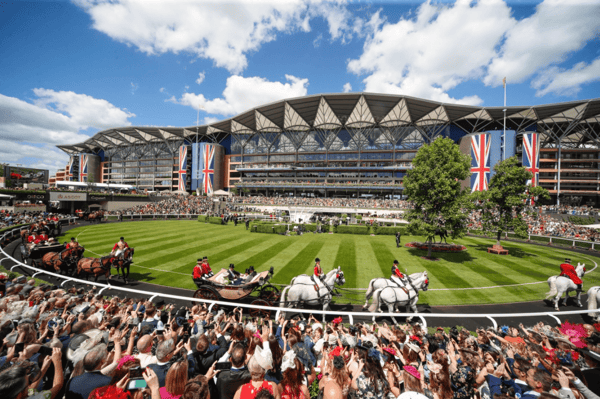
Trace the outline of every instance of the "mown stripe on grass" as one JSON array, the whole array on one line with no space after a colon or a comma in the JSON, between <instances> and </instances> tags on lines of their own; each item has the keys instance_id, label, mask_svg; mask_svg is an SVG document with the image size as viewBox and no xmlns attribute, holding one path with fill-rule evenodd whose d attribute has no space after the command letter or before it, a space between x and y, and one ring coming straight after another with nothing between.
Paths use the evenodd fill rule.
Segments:
<instances>
[{"instance_id":1,"label":"mown stripe on grass","mask_svg":"<svg viewBox=\"0 0 600 399\"><path fill-rule=\"evenodd\" d=\"M345 286L352 287L356 287L357 277L356 252L355 249L355 241L354 237L344 237L340 243L334 263L334 267L341 266L346 281Z\"/></svg>"},{"instance_id":2,"label":"mown stripe on grass","mask_svg":"<svg viewBox=\"0 0 600 399\"><path fill-rule=\"evenodd\" d=\"M242 272L246 268L250 266L255 266L255 271L260 271L267 270L269 266L266 263L294 243L293 241L288 239L289 240L284 240L273 245L256 254L237 264L238 271ZM275 265L272 266L276 269Z\"/></svg>"},{"instance_id":3,"label":"mown stripe on grass","mask_svg":"<svg viewBox=\"0 0 600 399\"><path fill-rule=\"evenodd\" d=\"M227 237L218 240L190 246L189 243L177 246L171 246L170 250L164 255L141 261L139 261L148 267L154 267L159 265L163 266L171 262L178 262L182 259L189 256L191 258L198 256L206 255L200 252L214 248L220 245L230 244L234 239ZM183 269L189 272L189 265L186 265L174 270ZM186 248L183 250L176 250L179 248ZM242 237L236 238L241 239Z\"/></svg>"},{"instance_id":4,"label":"mown stripe on grass","mask_svg":"<svg viewBox=\"0 0 600 399\"><path fill-rule=\"evenodd\" d=\"M324 244L324 240L317 240L311 242L304 248L292 259L275 275L273 280L278 283L289 283L293 277L303 273L306 268L311 264Z\"/></svg>"},{"instance_id":5,"label":"mown stripe on grass","mask_svg":"<svg viewBox=\"0 0 600 399\"><path fill-rule=\"evenodd\" d=\"M121 231L119 232L121 236L125 237L125 240L129 245L134 246L146 239L153 239L157 237L161 237L163 238L186 231L176 227L169 229L161 228L163 229L150 230L146 229L148 233L137 233L133 232L126 234ZM79 240L84 246L86 242L92 242L96 245L102 245L111 246L119 240L119 236L112 237L104 239L105 238L91 240L82 235ZM203 231L201 235L211 235L213 231L209 230L210 231ZM188 236L194 236L193 232L187 231L186 232Z\"/></svg>"},{"instance_id":6,"label":"mown stripe on grass","mask_svg":"<svg viewBox=\"0 0 600 399\"><path fill-rule=\"evenodd\" d=\"M268 240L268 237L260 237L252 240L248 241L235 246L228 246L226 250L213 254L209 252L203 255L208 257L210 265L213 270L218 271L220 262L224 262L231 257L239 253L241 253L252 247L256 245L260 245L264 241ZM173 270L178 272L189 271L189 266L182 266Z\"/></svg>"},{"instance_id":7,"label":"mown stripe on grass","mask_svg":"<svg viewBox=\"0 0 600 399\"><path fill-rule=\"evenodd\" d=\"M155 244L154 246L143 246L143 250L139 251L141 260L150 257L154 257L161 256L173 253L181 248L186 249L192 247L204 246L205 247L210 244L218 245L227 243L229 239L232 242L236 240L240 240L247 237L227 235L228 236L214 236L209 239L196 240L192 242L187 239L164 240L160 243Z\"/></svg>"},{"instance_id":8,"label":"mown stripe on grass","mask_svg":"<svg viewBox=\"0 0 600 399\"><path fill-rule=\"evenodd\" d=\"M380 270L383 276L388 276L391 272L391 265L393 264L394 256L391 251L387 248L385 244L376 240L370 240L371 247L379 265Z\"/></svg>"}]
</instances>

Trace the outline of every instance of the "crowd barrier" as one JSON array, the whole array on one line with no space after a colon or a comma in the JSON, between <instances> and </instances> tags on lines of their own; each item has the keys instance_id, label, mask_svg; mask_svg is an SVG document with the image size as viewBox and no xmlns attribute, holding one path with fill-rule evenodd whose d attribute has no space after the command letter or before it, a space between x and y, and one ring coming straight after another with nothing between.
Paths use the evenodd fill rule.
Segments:
<instances>
[{"instance_id":1,"label":"crowd barrier","mask_svg":"<svg viewBox=\"0 0 600 399\"><path fill-rule=\"evenodd\" d=\"M542 242L550 245L554 244L568 246L576 248L595 250L595 245L600 244L599 242L580 240L571 238L556 236L546 236L542 235L528 234L528 241ZM490 238L496 238L496 233L486 234L479 230L469 230L468 233L479 236L484 236ZM524 240L513 233L504 232L504 238Z\"/></svg>"},{"instance_id":2,"label":"crowd barrier","mask_svg":"<svg viewBox=\"0 0 600 399\"><path fill-rule=\"evenodd\" d=\"M11 261L15 264L9 267L11 272L18 267L33 271L32 278L43 274L64 280L61 287L70 282L94 286L100 288L98 294L102 294L106 290L111 290L145 296L151 301L158 297L165 299L206 303L210 311L214 305L265 310L276 313L275 318L282 312L325 315L337 317L346 317L350 324L354 324L354 317L377 317L417 317L421 320L423 328L427 328L427 319L444 318L473 318L489 320L495 328L499 327L496 319L500 318L543 317L549 317L561 325L561 321L557 316L589 314L590 310L561 311L518 313L474 314L464 313L412 313L400 312L394 313L384 312L380 313L364 312L328 311L313 309L290 308L265 306L209 300L153 292L117 286L84 280L55 273L27 265L13 258L5 252L4 248L0 247L0 253L4 256L0 260L0 265L7 261ZM27 228L27 226L22 226L3 234L0 240L4 240L7 234Z\"/></svg>"}]
</instances>

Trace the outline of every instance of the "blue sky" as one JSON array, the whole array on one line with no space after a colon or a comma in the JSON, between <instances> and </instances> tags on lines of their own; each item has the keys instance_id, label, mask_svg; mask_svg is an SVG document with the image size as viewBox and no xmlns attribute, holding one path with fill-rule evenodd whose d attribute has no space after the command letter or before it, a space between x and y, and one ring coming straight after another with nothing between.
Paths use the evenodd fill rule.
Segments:
<instances>
[{"instance_id":1,"label":"blue sky","mask_svg":"<svg viewBox=\"0 0 600 399\"><path fill-rule=\"evenodd\" d=\"M508 77L508 105L531 105L600 97L600 1L546 0L541 2L493 0L419 3L402 1L362 2L299 0L263 2L234 0L230 3L198 1L76 0L72 1L0 2L0 162L47 168L54 172L65 165L68 157L54 145L81 142L98 131L118 126L194 126L199 106L201 124L227 118L255 106L285 98L322 93L361 91L402 94L445 102L496 106L503 105L502 77Z\"/></svg>"}]
</instances>

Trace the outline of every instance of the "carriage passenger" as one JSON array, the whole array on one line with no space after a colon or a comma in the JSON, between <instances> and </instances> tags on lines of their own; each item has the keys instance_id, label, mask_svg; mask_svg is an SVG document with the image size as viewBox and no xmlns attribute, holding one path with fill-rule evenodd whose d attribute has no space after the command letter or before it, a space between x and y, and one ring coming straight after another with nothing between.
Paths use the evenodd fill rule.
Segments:
<instances>
[{"instance_id":1,"label":"carriage passenger","mask_svg":"<svg viewBox=\"0 0 600 399\"><path fill-rule=\"evenodd\" d=\"M39 241L39 243L44 243L49 241L49 238L47 234L43 231L37 236L37 238Z\"/></svg>"},{"instance_id":2,"label":"carriage passenger","mask_svg":"<svg viewBox=\"0 0 600 399\"><path fill-rule=\"evenodd\" d=\"M561 271L560 276L567 277L571 279L573 283L577 285L577 290L582 291L582 281L577 275L575 267L571 263L571 259L567 258L564 263L559 266Z\"/></svg>"},{"instance_id":3,"label":"carriage passenger","mask_svg":"<svg viewBox=\"0 0 600 399\"><path fill-rule=\"evenodd\" d=\"M392 274L390 278L393 282L397 284L400 288L404 288L406 285L406 278L404 274L399 270L398 266L399 262L396 260L394 260L392 270Z\"/></svg>"},{"instance_id":4,"label":"carriage passenger","mask_svg":"<svg viewBox=\"0 0 600 399\"><path fill-rule=\"evenodd\" d=\"M229 265L228 273L228 277L231 285L239 285L242 283L243 279L242 280L241 275L237 270L236 272L235 267L233 263Z\"/></svg>"}]
</instances>

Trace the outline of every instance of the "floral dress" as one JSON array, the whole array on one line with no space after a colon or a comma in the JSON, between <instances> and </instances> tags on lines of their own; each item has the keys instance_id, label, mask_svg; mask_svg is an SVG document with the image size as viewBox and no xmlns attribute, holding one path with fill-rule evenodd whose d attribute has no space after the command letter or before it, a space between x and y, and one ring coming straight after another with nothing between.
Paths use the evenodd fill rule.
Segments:
<instances>
[{"instance_id":1,"label":"floral dress","mask_svg":"<svg viewBox=\"0 0 600 399\"><path fill-rule=\"evenodd\" d=\"M391 392L386 395L384 393L386 389L384 381L377 380L378 391L376 392L373 385L369 379L361 372L356 381L356 384L358 389L356 392L356 397L360 399L366 398L383 399L395 398Z\"/></svg>"},{"instance_id":2,"label":"floral dress","mask_svg":"<svg viewBox=\"0 0 600 399\"><path fill-rule=\"evenodd\" d=\"M470 367L466 366L459 366L456 372L451 375L451 385L454 392L453 399L469 399L473 397L475 390L475 373Z\"/></svg>"}]
</instances>

